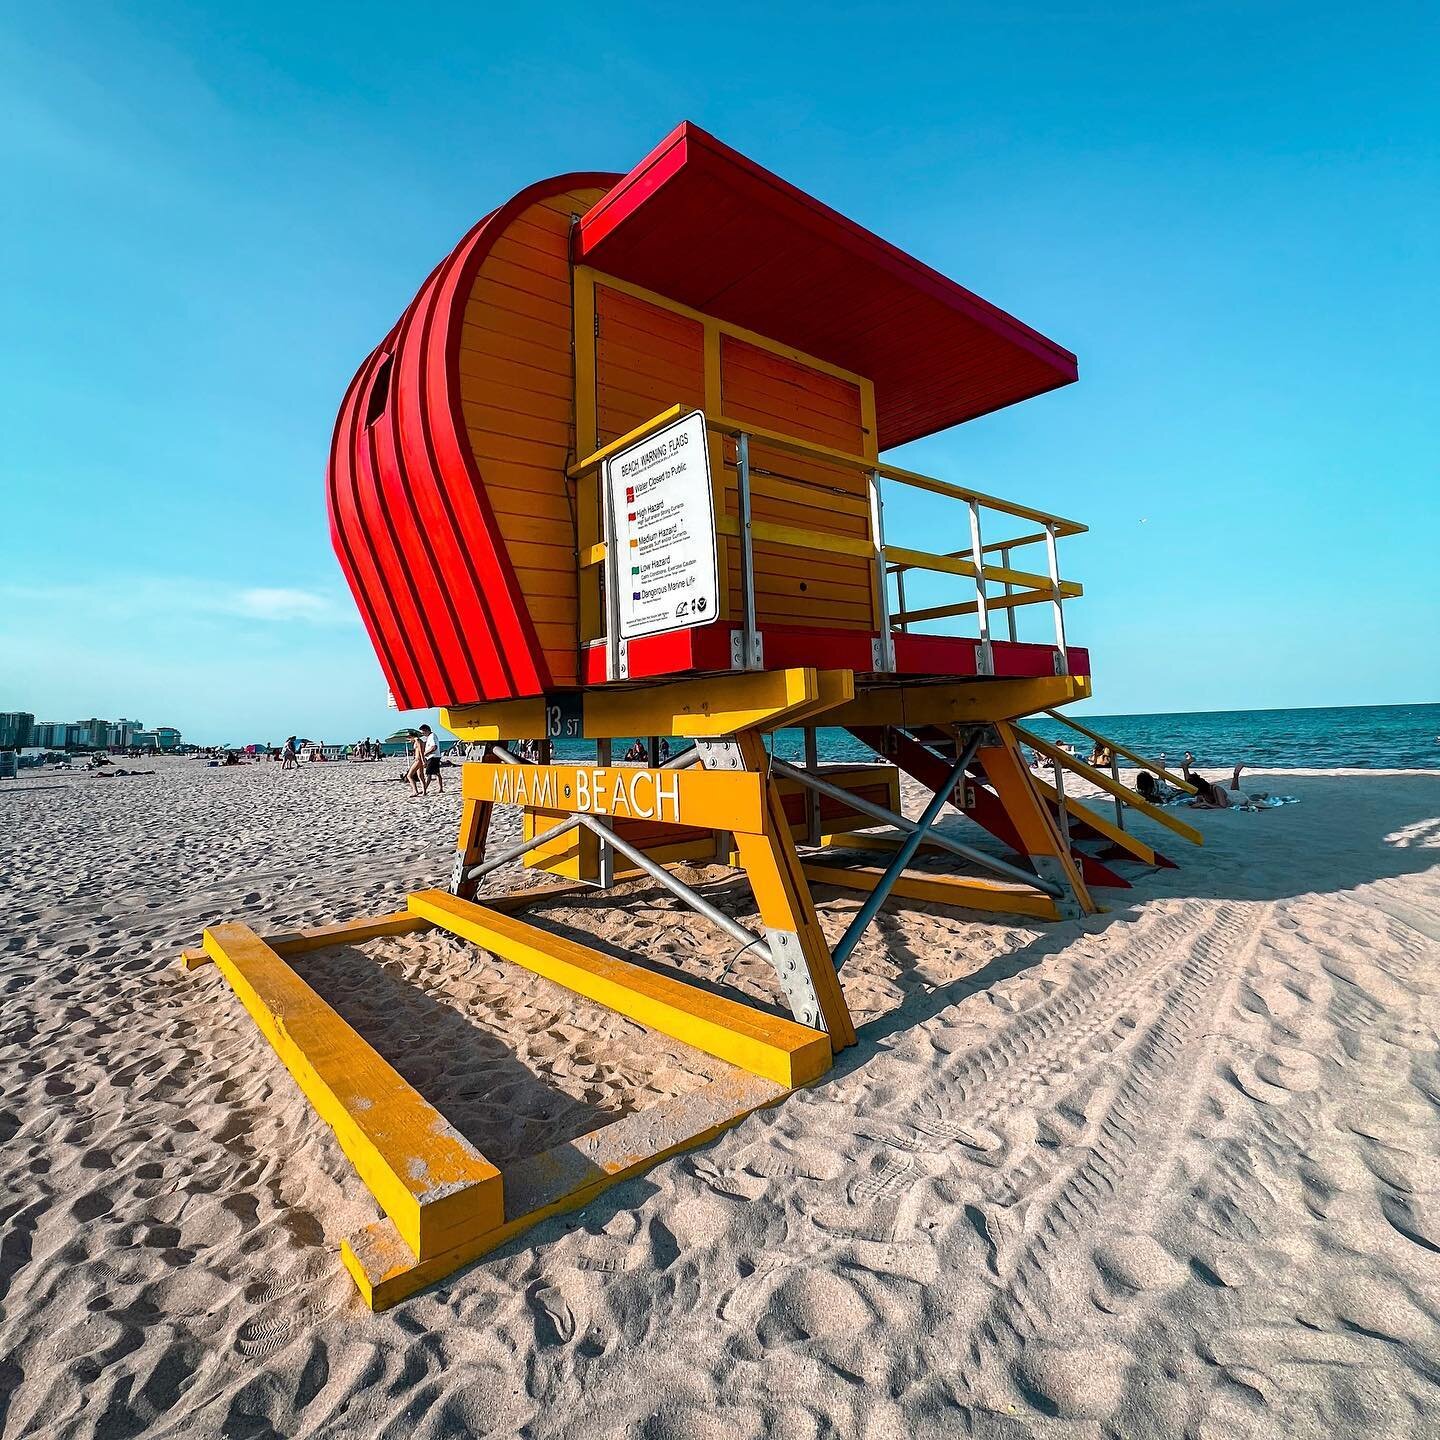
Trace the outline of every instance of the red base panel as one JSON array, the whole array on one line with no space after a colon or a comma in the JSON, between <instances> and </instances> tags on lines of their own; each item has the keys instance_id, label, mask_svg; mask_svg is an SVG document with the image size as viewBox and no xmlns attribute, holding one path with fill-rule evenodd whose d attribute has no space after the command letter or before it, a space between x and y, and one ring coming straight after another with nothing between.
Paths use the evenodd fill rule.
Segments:
<instances>
[{"instance_id":1,"label":"red base panel","mask_svg":"<svg viewBox=\"0 0 1440 1440\"><path fill-rule=\"evenodd\" d=\"M628 680L731 671L731 634L737 627L722 622L628 642ZM775 670L800 666L853 670L857 675L890 678L889 674L877 675L873 668L873 644L878 632L770 626L762 631L765 670ZM893 635L896 661L895 676L963 678L980 676L977 659L979 642L972 638L897 633ZM995 678L1031 678L1055 675L1054 646L992 640ZM605 647L598 643L587 648L582 657L582 685L605 684ZM1073 646L1068 649L1069 674L1089 676L1090 668L1088 649Z\"/></svg>"}]
</instances>

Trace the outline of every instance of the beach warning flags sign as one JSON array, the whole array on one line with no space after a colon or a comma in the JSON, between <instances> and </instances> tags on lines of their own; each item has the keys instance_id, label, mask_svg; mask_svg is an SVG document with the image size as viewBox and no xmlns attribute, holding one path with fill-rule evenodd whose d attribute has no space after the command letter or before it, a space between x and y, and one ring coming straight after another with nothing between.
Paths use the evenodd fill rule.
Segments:
<instances>
[{"instance_id":1,"label":"beach warning flags sign","mask_svg":"<svg viewBox=\"0 0 1440 1440\"><path fill-rule=\"evenodd\" d=\"M705 417L696 411L656 431L606 460L605 489L611 522L610 534L619 542L606 562L621 566L620 555L628 555L630 585L616 585L620 637L627 640L713 622L719 618L717 547Z\"/></svg>"}]
</instances>

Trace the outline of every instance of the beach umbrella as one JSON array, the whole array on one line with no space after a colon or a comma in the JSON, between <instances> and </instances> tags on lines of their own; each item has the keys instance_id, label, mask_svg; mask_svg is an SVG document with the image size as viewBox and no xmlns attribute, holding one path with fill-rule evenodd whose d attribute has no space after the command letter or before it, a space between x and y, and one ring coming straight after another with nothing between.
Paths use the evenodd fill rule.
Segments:
<instances>
[{"instance_id":1,"label":"beach umbrella","mask_svg":"<svg viewBox=\"0 0 1440 1440\"><path fill-rule=\"evenodd\" d=\"M403 728L396 731L387 737L384 743L399 743L416 738L420 734L418 730L411 728Z\"/></svg>"}]
</instances>

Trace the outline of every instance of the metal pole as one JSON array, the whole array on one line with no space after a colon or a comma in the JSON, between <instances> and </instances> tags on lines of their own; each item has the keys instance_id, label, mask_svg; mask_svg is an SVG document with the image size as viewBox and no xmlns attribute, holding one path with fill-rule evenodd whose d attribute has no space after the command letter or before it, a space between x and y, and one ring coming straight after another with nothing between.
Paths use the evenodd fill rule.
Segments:
<instances>
[{"instance_id":1,"label":"metal pole","mask_svg":"<svg viewBox=\"0 0 1440 1440\"><path fill-rule=\"evenodd\" d=\"M984 573L985 566L979 502L973 499L968 502L970 517L972 562L975 572L976 610L980 642L977 669L980 675L994 675L993 654L990 635L988 603Z\"/></svg>"},{"instance_id":2,"label":"metal pole","mask_svg":"<svg viewBox=\"0 0 1440 1440\"><path fill-rule=\"evenodd\" d=\"M1051 759L1051 764L1056 792L1058 821L1062 839L1067 852L1073 851L1070 835L1068 811L1066 803L1063 772L1058 759Z\"/></svg>"},{"instance_id":3,"label":"metal pole","mask_svg":"<svg viewBox=\"0 0 1440 1440\"><path fill-rule=\"evenodd\" d=\"M918 823L892 859L876 886L866 897L860 909L833 951L832 958L837 972L841 969L888 896L896 881L908 866L957 783L963 780L964 773L979 746L983 731L975 730L943 786L937 790Z\"/></svg>"},{"instance_id":4,"label":"metal pole","mask_svg":"<svg viewBox=\"0 0 1440 1440\"><path fill-rule=\"evenodd\" d=\"M1016 606L1011 605L1006 607L1007 632L1009 640L1012 644L1017 642ZM1008 546L1003 548L1000 552L1003 567L1007 570L1011 568L1012 550ZM1007 580L1004 584L1004 592L1007 598L1014 594L1014 588L1011 582Z\"/></svg>"},{"instance_id":5,"label":"metal pole","mask_svg":"<svg viewBox=\"0 0 1440 1440\"><path fill-rule=\"evenodd\" d=\"M895 670L894 640L891 630L888 579L884 536L883 499L881 491L881 479L878 470L871 470L869 480L872 538L877 586L876 596L878 611L876 618L879 634L879 648L878 667L881 672L890 673Z\"/></svg>"},{"instance_id":6,"label":"metal pole","mask_svg":"<svg viewBox=\"0 0 1440 1440\"><path fill-rule=\"evenodd\" d=\"M808 787L805 792L807 821L807 843L816 847L820 842L820 809L818 793ZM804 729L804 755L806 769L812 771L818 768L818 747L815 727L809 726Z\"/></svg>"},{"instance_id":7,"label":"metal pole","mask_svg":"<svg viewBox=\"0 0 1440 1440\"><path fill-rule=\"evenodd\" d=\"M608 822L601 820L587 825L597 835L599 842L599 864L598 887L607 890L614 886L614 854L609 842L612 836ZM596 742L596 765L607 767L612 764L612 740L599 738Z\"/></svg>"},{"instance_id":8,"label":"metal pole","mask_svg":"<svg viewBox=\"0 0 1440 1440\"><path fill-rule=\"evenodd\" d=\"M467 881L480 878L507 863L522 856L529 851L560 836L577 827L585 817L577 814L549 830L531 838L519 841L489 859L467 870L464 877Z\"/></svg>"},{"instance_id":9,"label":"metal pole","mask_svg":"<svg viewBox=\"0 0 1440 1440\"><path fill-rule=\"evenodd\" d=\"M880 822L892 824L910 833L917 829L917 822L844 790L772 756L771 767L773 771L839 800L847 806ZM926 837L930 842L980 866L1058 897L1063 893L1059 886L1023 869L937 832Z\"/></svg>"},{"instance_id":10,"label":"metal pole","mask_svg":"<svg viewBox=\"0 0 1440 1440\"><path fill-rule=\"evenodd\" d=\"M898 622L901 631L908 633L909 623L907 617L907 604L905 592L905 567L897 567L895 574L899 617Z\"/></svg>"},{"instance_id":11,"label":"metal pole","mask_svg":"<svg viewBox=\"0 0 1440 1440\"><path fill-rule=\"evenodd\" d=\"M602 526L605 549L603 584L605 609L606 680L621 678L617 571L617 543L615 537L612 510L609 497L609 468L607 463L602 470L602 492L601 496Z\"/></svg>"},{"instance_id":12,"label":"metal pole","mask_svg":"<svg viewBox=\"0 0 1440 1440\"><path fill-rule=\"evenodd\" d=\"M1045 527L1047 558L1052 588L1052 606L1057 650L1061 668L1058 673L1069 674L1068 651L1065 632L1058 560L1057 540L1054 523L1047 523Z\"/></svg>"},{"instance_id":13,"label":"metal pole","mask_svg":"<svg viewBox=\"0 0 1440 1440\"><path fill-rule=\"evenodd\" d=\"M1116 794L1114 801L1117 827L1123 831L1125 827L1124 804L1120 796ZM1110 752L1110 766L1112 778L1119 785L1118 761L1113 748Z\"/></svg>"},{"instance_id":14,"label":"metal pole","mask_svg":"<svg viewBox=\"0 0 1440 1440\"><path fill-rule=\"evenodd\" d=\"M759 669L755 655L756 629L756 607L752 534L752 513L750 475L749 436L742 432L736 440L740 533L743 616L743 644L740 669Z\"/></svg>"},{"instance_id":15,"label":"metal pole","mask_svg":"<svg viewBox=\"0 0 1440 1440\"><path fill-rule=\"evenodd\" d=\"M675 894L688 906L723 929L747 947L752 947L767 960L771 959L769 947L764 941L708 901L653 859L601 825L593 816L576 816L577 822L599 833L603 844L612 847L660 884Z\"/></svg>"}]
</instances>

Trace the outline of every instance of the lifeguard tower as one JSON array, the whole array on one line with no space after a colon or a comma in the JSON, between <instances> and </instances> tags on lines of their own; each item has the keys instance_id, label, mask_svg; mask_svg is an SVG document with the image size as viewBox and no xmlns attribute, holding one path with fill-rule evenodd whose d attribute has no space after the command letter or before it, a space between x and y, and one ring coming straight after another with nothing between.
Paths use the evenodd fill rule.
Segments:
<instances>
[{"instance_id":1,"label":"lifeguard tower","mask_svg":"<svg viewBox=\"0 0 1440 1440\"><path fill-rule=\"evenodd\" d=\"M818 1077L857 1034L844 998L843 965L882 903L909 899L1054 920L1093 912L1097 888L1126 885L1117 862L1171 863L1124 827L1132 806L1198 844L1199 834L1121 785L1116 768L1094 769L1020 724L1090 694L1089 652L1068 638L1065 605L1083 592L1062 567L1062 543L1085 529L1074 520L885 463L881 452L1075 381L1071 352L697 129L683 123L628 174L576 173L537 183L486 215L442 262L348 387L335 431L327 482L333 543L398 708L442 707L444 723L480 756L463 768L464 811L449 889L411 894L404 912L281 937L215 925L192 960L215 959L354 1160L388 1218L351 1239L343 1254L369 1304L384 1306L600 1189ZM296 950L435 925L733 1064L736 1078L660 1115L645 1111L500 1173L376 1055L285 963ZM639 879L661 885L774 965L776 1007L768 1011L696 987L671 969L620 960L545 929L543 903L574 888ZM677 862L731 866L748 878L760 924L749 929L673 872ZM886 526L886 501L907 488L949 508L918 537ZM838 945L826 943L811 891L831 885L865 896ZM815 727L843 727L876 754L875 763L822 764ZM491 895L489 875L521 857L554 883ZM948 803L1003 843L1004 856L934 826ZM521 839L486 853L493 806L521 808ZM1065 774L1079 772L1116 801L1110 817L1065 795ZM777 758L770 737L783 728L802 732L802 763ZM613 743L645 739L649 764L614 765ZM965 875L916 867L920 850L964 861ZM928 793L920 816L901 813L902 775ZM1019 638L1020 617L1044 616L1043 638ZM1050 763L1049 779L1033 774L1022 743Z\"/></svg>"}]
</instances>

